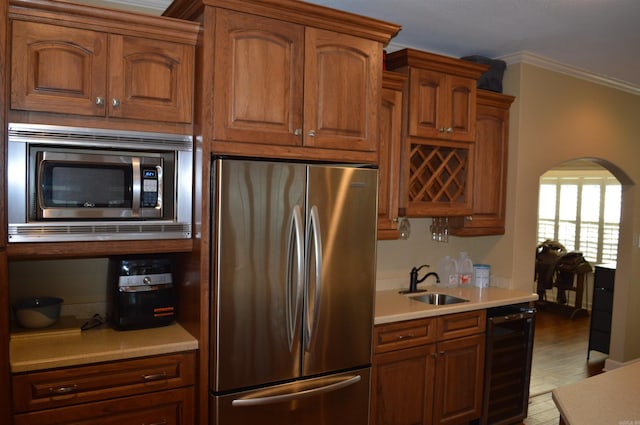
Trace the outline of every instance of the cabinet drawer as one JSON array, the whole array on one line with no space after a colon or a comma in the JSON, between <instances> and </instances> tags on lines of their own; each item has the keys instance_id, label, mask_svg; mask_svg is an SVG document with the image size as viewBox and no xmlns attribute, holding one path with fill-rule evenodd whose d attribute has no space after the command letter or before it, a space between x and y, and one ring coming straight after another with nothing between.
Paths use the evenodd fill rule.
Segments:
<instances>
[{"instance_id":1,"label":"cabinet drawer","mask_svg":"<svg viewBox=\"0 0 640 425\"><path fill-rule=\"evenodd\" d=\"M486 328L486 310L479 310L475 311L452 314L438 317L437 336L438 340L444 340L466 336L484 332Z\"/></svg>"},{"instance_id":2,"label":"cabinet drawer","mask_svg":"<svg viewBox=\"0 0 640 425\"><path fill-rule=\"evenodd\" d=\"M163 391L149 395L141 395L100 402L96 402L75 406L71 406L14 415L14 425L64 425L97 424L106 425L139 424L184 425L194 423L194 391L193 387Z\"/></svg>"},{"instance_id":3,"label":"cabinet drawer","mask_svg":"<svg viewBox=\"0 0 640 425\"><path fill-rule=\"evenodd\" d=\"M374 338L375 344L374 351L377 353L386 352L425 344L435 342L436 332L436 323L435 319L420 319L393 323L376 326L374 330Z\"/></svg>"},{"instance_id":4,"label":"cabinet drawer","mask_svg":"<svg viewBox=\"0 0 640 425\"><path fill-rule=\"evenodd\" d=\"M191 352L139 359L113 362L13 375L13 405L15 413L50 408L157 391L193 385L195 380L195 354Z\"/></svg>"}]
</instances>

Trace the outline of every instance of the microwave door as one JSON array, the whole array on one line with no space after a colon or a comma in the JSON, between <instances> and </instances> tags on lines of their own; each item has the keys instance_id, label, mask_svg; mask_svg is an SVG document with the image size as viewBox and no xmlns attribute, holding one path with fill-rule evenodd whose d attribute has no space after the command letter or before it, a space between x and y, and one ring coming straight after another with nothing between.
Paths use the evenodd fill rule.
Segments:
<instances>
[{"instance_id":1,"label":"microwave door","mask_svg":"<svg viewBox=\"0 0 640 425\"><path fill-rule=\"evenodd\" d=\"M155 192L151 192L153 205L157 203L154 193L161 193L161 171L161 161L158 157L155 164L148 165L143 169L156 176L153 180L142 175L143 168L139 157L107 154L91 154L67 152L48 152L44 151L37 154L37 187L31 192L36 194L38 219L98 219L103 218L124 219L128 218L135 219L141 216L141 203L144 199L143 185L155 187Z\"/></svg>"}]
</instances>

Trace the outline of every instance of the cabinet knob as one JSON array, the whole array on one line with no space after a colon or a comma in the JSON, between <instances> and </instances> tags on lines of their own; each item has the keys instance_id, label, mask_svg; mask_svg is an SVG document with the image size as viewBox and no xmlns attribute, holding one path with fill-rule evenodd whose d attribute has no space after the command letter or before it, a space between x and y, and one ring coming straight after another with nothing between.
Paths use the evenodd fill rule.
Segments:
<instances>
[{"instance_id":1,"label":"cabinet knob","mask_svg":"<svg viewBox=\"0 0 640 425\"><path fill-rule=\"evenodd\" d=\"M313 130L311 130L306 134L310 137L314 137L316 136L316 132Z\"/></svg>"},{"instance_id":2,"label":"cabinet knob","mask_svg":"<svg viewBox=\"0 0 640 425\"><path fill-rule=\"evenodd\" d=\"M294 131L294 135L296 136L300 136L302 133L302 129L300 128L296 128Z\"/></svg>"},{"instance_id":3,"label":"cabinet knob","mask_svg":"<svg viewBox=\"0 0 640 425\"><path fill-rule=\"evenodd\" d=\"M121 103L119 99L115 98L113 99L112 100L112 105L115 109L116 108L120 107Z\"/></svg>"},{"instance_id":4,"label":"cabinet knob","mask_svg":"<svg viewBox=\"0 0 640 425\"><path fill-rule=\"evenodd\" d=\"M103 97L98 96L95 100L95 104L98 106L103 106L105 102Z\"/></svg>"},{"instance_id":5,"label":"cabinet knob","mask_svg":"<svg viewBox=\"0 0 640 425\"><path fill-rule=\"evenodd\" d=\"M453 128L450 127L445 129L446 133L451 133L453 132Z\"/></svg>"}]
</instances>

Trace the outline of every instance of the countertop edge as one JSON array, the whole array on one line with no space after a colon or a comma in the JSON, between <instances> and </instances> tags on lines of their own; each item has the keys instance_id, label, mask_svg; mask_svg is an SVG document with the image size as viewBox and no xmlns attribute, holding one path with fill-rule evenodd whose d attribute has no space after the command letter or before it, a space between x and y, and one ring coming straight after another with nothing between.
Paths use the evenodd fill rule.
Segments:
<instances>
[{"instance_id":1,"label":"countertop edge","mask_svg":"<svg viewBox=\"0 0 640 425\"><path fill-rule=\"evenodd\" d=\"M178 324L174 324L167 327L133 331L116 331L109 329L94 331L88 336L89 340L83 340L82 336L54 337L36 337L32 339L23 339L10 343L10 364L12 373L23 373L63 367L71 367L111 361L124 360L150 356L197 350L199 346L197 339L192 336ZM45 344L52 349L46 353L33 354L30 350L45 351ZM99 339L100 349L96 349L91 343L94 338Z\"/></svg>"},{"instance_id":2,"label":"countertop edge","mask_svg":"<svg viewBox=\"0 0 640 425\"><path fill-rule=\"evenodd\" d=\"M467 302L442 306L435 306L411 300L405 295L399 294L397 289L376 291L376 310L374 320L375 325L383 324L429 317L435 317L447 314L458 313L503 306L530 302L538 300L538 294L501 288L445 288L429 287L427 292L445 293L461 297L470 300Z\"/></svg>"}]
</instances>

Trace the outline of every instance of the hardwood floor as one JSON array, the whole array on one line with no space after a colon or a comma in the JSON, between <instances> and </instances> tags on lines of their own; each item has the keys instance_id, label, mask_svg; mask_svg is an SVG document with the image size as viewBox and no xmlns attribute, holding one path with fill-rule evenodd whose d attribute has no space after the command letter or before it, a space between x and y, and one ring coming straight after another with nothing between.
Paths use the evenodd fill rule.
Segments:
<instances>
[{"instance_id":1,"label":"hardwood floor","mask_svg":"<svg viewBox=\"0 0 640 425\"><path fill-rule=\"evenodd\" d=\"M571 319L565 314L561 314L550 309L539 308L537 313L530 390L530 398L528 416L524 422L525 425L557 425L559 421L559 414L551 397L551 390L557 387L575 382L602 372L606 355L592 350L589 360L587 354L590 317L584 316Z\"/></svg>"}]
</instances>

